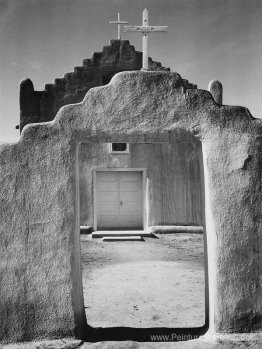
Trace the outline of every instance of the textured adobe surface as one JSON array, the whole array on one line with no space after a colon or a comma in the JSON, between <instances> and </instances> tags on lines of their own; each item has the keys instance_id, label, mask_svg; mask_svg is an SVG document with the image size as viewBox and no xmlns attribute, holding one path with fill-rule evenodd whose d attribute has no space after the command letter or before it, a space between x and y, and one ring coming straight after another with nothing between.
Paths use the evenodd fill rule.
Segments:
<instances>
[{"instance_id":1,"label":"textured adobe surface","mask_svg":"<svg viewBox=\"0 0 262 349\"><path fill-rule=\"evenodd\" d=\"M217 80L211 80L208 86L209 93L210 92L214 99L217 104L222 105L223 101L223 87L221 83Z\"/></svg>"},{"instance_id":2,"label":"textured adobe surface","mask_svg":"<svg viewBox=\"0 0 262 349\"><path fill-rule=\"evenodd\" d=\"M107 84L115 74L122 71L135 70L140 70L142 66L142 52L135 51L134 46L130 45L128 40L111 40L109 45L103 47L102 52L94 52L91 59L85 59L82 66L75 67L73 72L66 73L63 78L55 79L54 84L45 84L45 91L35 91L32 81L29 79L23 80L20 85L20 130L29 123L33 123L44 122L53 120L56 114L61 107L68 104L81 102L89 89L93 87ZM169 70L169 68L162 67L160 62L156 62L149 58L149 69L157 71L160 70ZM186 79L185 83L189 84Z\"/></svg>"},{"instance_id":3,"label":"textured adobe surface","mask_svg":"<svg viewBox=\"0 0 262 349\"><path fill-rule=\"evenodd\" d=\"M109 85L90 90L82 103L63 107L51 123L28 125L23 131L21 139L17 144L1 145L0 152L0 204L1 263L0 268L1 288L0 311L1 315L0 334L1 341L14 341L45 337L73 335L83 337L87 331L83 303L79 248L79 202L77 162L77 145L81 142L111 142L115 140L130 142L181 142L197 137L202 143L205 177L206 209L206 225L209 263L210 329L217 332L245 332L262 330L261 256L261 164L262 148L261 135L262 121L254 119L245 107L218 106L208 91L185 88L179 74L164 72L125 72L115 76Z\"/></svg>"}]
</instances>

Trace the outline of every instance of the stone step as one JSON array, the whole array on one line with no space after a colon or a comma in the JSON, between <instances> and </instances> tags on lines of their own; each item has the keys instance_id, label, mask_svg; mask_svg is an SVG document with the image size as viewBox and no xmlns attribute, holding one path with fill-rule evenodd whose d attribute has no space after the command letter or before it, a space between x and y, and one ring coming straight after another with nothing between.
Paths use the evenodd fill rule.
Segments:
<instances>
[{"instance_id":1,"label":"stone step","mask_svg":"<svg viewBox=\"0 0 262 349\"><path fill-rule=\"evenodd\" d=\"M116 236L112 237L105 237L104 236L103 241L108 242L125 241L146 241L140 236Z\"/></svg>"},{"instance_id":2,"label":"stone step","mask_svg":"<svg viewBox=\"0 0 262 349\"><path fill-rule=\"evenodd\" d=\"M138 231L126 230L128 231L96 231L92 233L92 238L114 237L128 237L132 236L134 237L138 236L143 237L156 237L152 233L140 230Z\"/></svg>"}]
</instances>

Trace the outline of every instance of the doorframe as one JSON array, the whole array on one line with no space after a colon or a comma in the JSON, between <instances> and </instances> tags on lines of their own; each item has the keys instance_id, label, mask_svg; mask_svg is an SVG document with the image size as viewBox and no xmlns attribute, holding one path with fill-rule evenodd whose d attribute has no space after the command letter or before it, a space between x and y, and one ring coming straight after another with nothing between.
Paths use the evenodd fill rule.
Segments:
<instances>
[{"instance_id":1,"label":"doorframe","mask_svg":"<svg viewBox=\"0 0 262 349\"><path fill-rule=\"evenodd\" d=\"M147 194L146 186L147 180L147 174L146 176L147 169L145 168L100 168L102 167L96 168L96 167L92 169L93 175L93 219L94 231L98 230L97 229L97 172L141 172L142 174L142 218L143 230L147 230L148 224L147 215L148 215L146 202Z\"/></svg>"}]
</instances>

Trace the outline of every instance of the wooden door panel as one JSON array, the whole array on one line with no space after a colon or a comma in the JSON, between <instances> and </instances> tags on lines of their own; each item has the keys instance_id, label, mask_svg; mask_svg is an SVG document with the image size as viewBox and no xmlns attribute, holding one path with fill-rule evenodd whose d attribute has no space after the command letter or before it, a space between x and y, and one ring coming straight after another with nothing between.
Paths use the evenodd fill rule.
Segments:
<instances>
[{"instance_id":1,"label":"wooden door panel","mask_svg":"<svg viewBox=\"0 0 262 349\"><path fill-rule=\"evenodd\" d=\"M133 215L129 214L127 215L123 214L122 216L121 214L121 224L123 227L124 228L134 228L141 229L142 226L140 220L141 222L141 216L139 215Z\"/></svg>"},{"instance_id":2,"label":"wooden door panel","mask_svg":"<svg viewBox=\"0 0 262 349\"><path fill-rule=\"evenodd\" d=\"M118 228L118 215L113 215L109 214L111 215L100 215L99 217L98 224L98 228L101 229Z\"/></svg>"},{"instance_id":3,"label":"wooden door panel","mask_svg":"<svg viewBox=\"0 0 262 349\"><path fill-rule=\"evenodd\" d=\"M106 171L104 172L97 172L96 190L97 208L97 226L99 229L114 228L142 228L142 216L143 218L142 209L142 172L126 171L121 172L115 171Z\"/></svg>"},{"instance_id":4,"label":"wooden door panel","mask_svg":"<svg viewBox=\"0 0 262 349\"><path fill-rule=\"evenodd\" d=\"M96 187L97 193L97 226L99 229L104 228L102 229L109 228L118 228L118 216L119 215L118 210L119 201L118 192L118 174L114 172L97 172L97 183Z\"/></svg>"},{"instance_id":5,"label":"wooden door panel","mask_svg":"<svg viewBox=\"0 0 262 349\"><path fill-rule=\"evenodd\" d=\"M120 173L119 182L119 195L120 199L119 218L120 225L124 227L141 228L142 226L142 172L125 172Z\"/></svg>"},{"instance_id":6,"label":"wooden door panel","mask_svg":"<svg viewBox=\"0 0 262 349\"><path fill-rule=\"evenodd\" d=\"M114 172L106 171L104 172L97 172L97 178L99 181L106 182L117 182L118 180L118 172Z\"/></svg>"},{"instance_id":7,"label":"wooden door panel","mask_svg":"<svg viewBox=\"0 0 262 349\"><path fill-rule=\"evenodd\" d=\"M120 182L135 182L140 181L141 175L141 173L139 172L120 172L119 175Z\"/></svg>"},{"instance_id":8,"label":"wooden door panel","mask_svg":"<svg viewBox=\"0 0 262 349\"><path fill-rule=\"evenodd\" d=\"M116 182L103 182L101 181L100 183L99 192L117 192L118 188L118 183Z\"/></svg>"},{"instance_id":9,"label":"wooden door panel","mask_svg":"<svg viewBox=\"0 0 262 349\"><path fill-rule=\"evenodd\" d=\"M140 192L140 182L138 181L134 182L120 182L120 192Z\"/></svg>"},{"instance_id":10,"label":"wooden door panel","mask_svg":"<svg viewBox=\"0 0 262 349\"><path fill-rule=\"evenodd\" d=\"M128 202L124 201L122 205L121 210L122 214L129 214L127 213L134 214L140 214L140 203L134 202Z\"/></svg>"},{"instance_id":11,"label":"wooden door panel","mask_svg":"<svg viewBox=\"0 0 262 349\"><path fill-rule=\"evenodd\" d=\"M118 204L118 191L116 187L116 190L111 192L106 191L102 192L100 191L97 195L100 202L108 203L112 203L113 202L114 204Z\"/></svg>"}]
</instances>

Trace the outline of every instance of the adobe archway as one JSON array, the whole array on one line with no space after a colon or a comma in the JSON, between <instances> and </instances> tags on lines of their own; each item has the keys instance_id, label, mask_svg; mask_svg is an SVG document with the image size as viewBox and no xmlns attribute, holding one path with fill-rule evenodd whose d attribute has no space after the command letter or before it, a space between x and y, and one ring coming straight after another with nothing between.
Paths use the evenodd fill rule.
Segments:
<instances>
[{"instance_id":1,"label":"adobe archway","mask_svg":"<svg viewBox=\"0 0 262 349\"><path fill-rule=\"evenodd\" d=\"M159 217L165 217L162 211L166 209L170 211L169 219L176 220L184 216L185 221L189 222L191 210L186 212L188 205L202 213L200 224L204 224L204 257L205 263L203 276L205 275L201 297L205 297L202 310L205 316L202 320L201 326L194 327L192 322L186 328L181 324L166 320L165 327L158 324L145 325L142 320L141 328L127 327L126 321L119 327L109 319L113 319L117 316L117 312L113 306L109 309L109 304L103 311L103 319L107 318L109 327L90 330L86 338L89 341L107 341L116 340L151 341L156 334L169 336L173 341L177 341L181 338L197 338L207 332L209 321L208 286L206 243L206 236L204 210L204 187L202 149L201 144L190 132L180 129L168 132L163 138L152 135L138 138L134 140L132 136L128 136L128 143L131 151L127 158L123 158L112 161L109 152L108 145L117 141L125 142L122 135L119 141L119 136L102 136L93 143L85 143L84 149L80 143L78 149L79 163L77 167L76 184L79 188L77 199L81 206L80 194L88 195L84 209L88 213L92 230L92 206L96 192L95 188L97 173L113 173L107 186L115 182L115 171L144 171L143 187L145 204L144 209L144 229L152 225L152 219L159 219ZM99 302L101 296L104 297L95 285L94 296L98 301L90 304L91 295L85 296L86 313L89 326L92 322L95 304L101 310ZM84 272L83 282L87 289L92 285L92 280L89 284ZM155 191L155 196L150 197L145 194L149 192L149 186ZM79 183L83 176L89 182L85 187ZM102 287L107 290L112 281L108 284L104 283ZM77 217L81 219L81 212L83 208L79 209ZM115 205L115 196L111 203L111 205ZM177 158L178 152L183 160ZM182 205L180 205L175 201L182 201ZM119 298L116 304L122 304ZM175 315L174 309L168 309ZM110 186L110 194L112 194L112 186ZM158 191L162 191L159 199ZM105 138L110 143L104 143ZM198 187L196 192L193 186ZM166 306L169 300L165 299ZM137 157L138 150L141 155ZM97 231L96 236L102 232ZM194 192L191 199L191 191ZM179 189L180 195L176 194ZM156 204L157 199L161 202ZM109 312L113 309L114 314ZM112 298L110 303L114 304ZM85 154L83 158L83 149ZM147 155L150 150L150 156ZM160 187L160 178L162 183ZM168 192L168 196L164 196Z\"/></svg>"},{"instance_id":2,"label":"adobe archway","mask_svg":"<svg viewBox=\"0 0 262 349\"><path fill-rule=\"evenodd\" d=\"M15 144L1 146L0 161L2 167L0 188L2 201L0 214L3 243L2 247L1 290L2 301L1 305L2 321L0 326L1 340L13 341L45 337L74 335L81 337L86 330L83 304L79 249L79 229L77 216L76 183L77 143L84 142L110 141L115 136L127 142L130 136L134 142L146 139L168 140L173 134L183 137L183 132L189 132L201 140L203 149L205 177L207 235L208 239L210 320L210 330L217 332L246 332L261 330L262 302L259 287L261 276L261 154L261 121L253 118L245 107L217 106L209 92L195 89L186 89L180 76L175 73L151 72L125 72L115 76L109 85L90 90L82 103L66 106L61 109L53 122L27 126L23 131L21 140Z\"/></svg>"}]
</instances>

